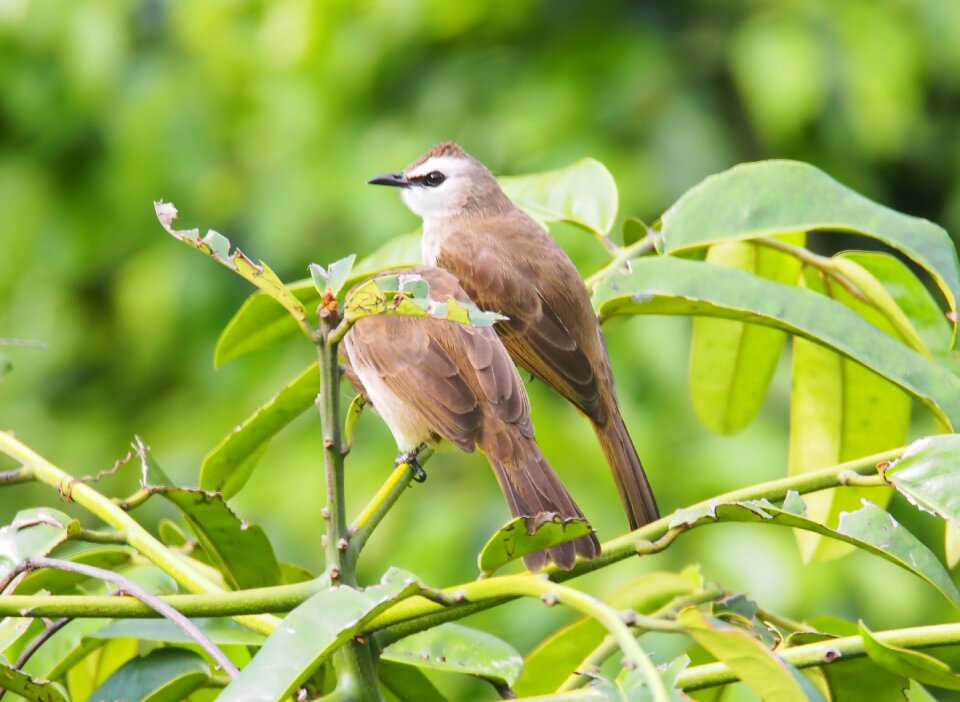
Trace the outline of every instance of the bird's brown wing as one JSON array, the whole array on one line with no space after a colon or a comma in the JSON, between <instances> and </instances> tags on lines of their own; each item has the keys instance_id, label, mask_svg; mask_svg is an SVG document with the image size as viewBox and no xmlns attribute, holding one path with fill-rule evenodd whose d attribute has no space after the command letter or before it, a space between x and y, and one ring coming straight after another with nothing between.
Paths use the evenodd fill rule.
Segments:
<instances>
[{"instance_id":1,"label":"bird's brown wing","mask_svg":"<svg viewBox=\"0 0 960 702\"><path fill-rule=\"evenodd\" d=\"M500 312L510 318L495 327L515 361L565 397L598 423L605 420L597 374L589 358L602 358L601 343L587 293L580 275L554 240L531 220L511 217L468 221L461 225L464 229L447 237L441 248L437 264L453 273L472 300L483 309Z\"/></svg>"},{"instance_id":2,"label":"bird's brown wing","mask_svg":"<svg viewBox=\"0 0 960 702\"><path fill-rule=\"evenodd\" d=\"M457 331L452 323L418 317L376 316L359 319L348 333L348 340L344 348L349 363L354 369L360 367L374 371L393 393L406 401L408 411L417 415L423 425L466 451L472 451L482 425L483 409L475 391L451 354L452 332Z\"/></svg>"}]
</instances>

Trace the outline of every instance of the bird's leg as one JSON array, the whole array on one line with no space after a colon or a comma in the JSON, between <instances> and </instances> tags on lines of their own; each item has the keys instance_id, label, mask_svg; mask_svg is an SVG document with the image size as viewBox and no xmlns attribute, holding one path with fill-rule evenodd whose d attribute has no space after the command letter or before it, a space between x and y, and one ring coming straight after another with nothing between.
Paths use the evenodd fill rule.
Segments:
<instances>
[{"instance_id":1,"label":"bird's leg","mask_svg":"<svg viewBox=\"0 0 960 702\"><path fill-rule=\"evenodd\" d=\"M397 457L395 461L396 467L404 463L408 464L414 473L413 480L419 483L423 483L427 479L427 475L425 471L418 461L418 455L428 447L425 443L422 443L411 451L401 452Z\"/></svg>"}]
</instances>

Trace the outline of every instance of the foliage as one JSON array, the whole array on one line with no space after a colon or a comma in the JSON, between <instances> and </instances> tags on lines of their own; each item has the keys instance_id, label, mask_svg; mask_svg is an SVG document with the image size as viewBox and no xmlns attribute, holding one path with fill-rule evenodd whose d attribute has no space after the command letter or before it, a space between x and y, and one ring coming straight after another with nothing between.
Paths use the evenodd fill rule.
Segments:
<instances>
[{"instance_id":1,"label":"foliage","mask_svg":"<svg viewBox=\"0 0 960 702\"><path fill-rule=\"evenodd\" d=\"M953 319L960 267L946 231L869 202L810 166L788 162L753 163L711 178L679 199L647 233L621 248L609 240L619 198L614 180L596 160L506 182L542 220L569 222L607 242L611 259L588 280L601 319L652 314L698 316L691 344L691 392L707 427L725 434L743 429L756 414L788 337L794 345L790 475L699 502L604 544L600 558L543 574L496 574L525 553L582 535L585 523L511 521L494 534L479 555L481 579L437 588L411 573L391 567L374 583L356 570L369 539L410 483L412 471L403 463L348 528L344 485L353 429L342 432L337 347L356 319L373 314L429 315L456 324L491 325L500 317L467 304L429 302L427 282L403 273L361 282L371 272L412 263L408 236L373 255L368 266L351 256L324 267L313 264L307 285L285 286L265 263L254 263L219 234L173 229L173 206L157 204L157 216L169 233L262 289L239 309L222 340L220 360L236 358L302 332L319 357L208 454L197 488L180 486L163 472L138 437L125 461L140 465L139 489L124 499L110 499L92 484L102 476L75 479L12 436L0 432L0 450L20 464L2 482L45 484L110 528L96 531L49 507L23 511L0 532L4 597L0 601L4 685L26 699L285 700L445 699L435 676L460 673L492 683L488 697L516 688L540 700L674 700L738 680L765 699L847 702L893 698L908 685L960 688L949 663L916 649L960 644L960 627L952 623L874 632L851 621L797 622L686 569L651 576L637 573L621 592L606 598L563 582L628 559L669 551L682 534L724 522L778 526L815 536L808 558L835 558L855 549L893 562L960 607L960 591L936 554L929 529L918 536L881 507L896 492L943 526L960 524L957 500L960 386L951 358L956 337L919 276L939 285ZM278 561L266 531L241 519L225 503L253 479L267 442L308 409L318 388L327 486L325 568L319 577ZM514 646L491 633L450 622L519 598L570 608L583 617L543 640L525 660ZM909 258L919 275L891 251L822 256L805 247L807 232L837 229L879 239ZM128 513L158 494L177 507L186 529L167 521L160 541ZM912 396L946 429L903 447ZM670 659L652 659L647 652L651 635L681 639L685 647ZM129 617L159 615L163 622L135 625Z\"/></svg>"}]
</instances>

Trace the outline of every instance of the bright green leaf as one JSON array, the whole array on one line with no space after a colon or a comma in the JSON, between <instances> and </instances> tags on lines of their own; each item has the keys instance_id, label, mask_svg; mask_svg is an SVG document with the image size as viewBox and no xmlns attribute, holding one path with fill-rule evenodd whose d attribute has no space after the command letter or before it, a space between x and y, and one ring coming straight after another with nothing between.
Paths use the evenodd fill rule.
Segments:
<instances>
[{"instance_id":1,"label":"bright green leaf","mask_svg":"<svg viewBox=\"0 0 960 702\"><path fill-rule=\"evenodd\" d=\"M733 673L764 700L768 702L827 702L816 687L797 670L744 631L713 618L707 617L696 607L688 607L680 611L677 618L691 636L712 655L727 665Z\"/></svg>"},{"instance_id":2,"label":"bright green leaf","mask_svg":"<svg viewBox=\"0 0 960 702\"><path fill-rule=\"evenodd\" d=\"M386 647L381 655L383 659L427 669L472 675L501 682L512 686L517 679L523 667L523 659L513 647L491 634L457 624L446 623L404 638Z\"/></svg>"},{"instance_id":3,"label":"bright green leaf","mask_svg":"<svg viewBox=\"0 0 960 702\"><path fill-rule=\"evenodd\" d=\"M276 434L313 405L320 390L319 374L316 362L301 373L275 396L226 436L205 458L201 467L200 484L204 489L221 492L225 500L231 498L245 485L270 441Z\"/></svg>"},{"instance_id":4,"label":"bright green leaf","mask_svg":"<svg viewBox=\"0 0 960 702\"><path fill-rule=\"evenodd\" d=\"M410 575L402 571L391 569L378 586L369 587L362 591L344 586L322 590L287 615L254 658L228 686L218 698L218 702L280 702L300 684L337 648L347 642L373 618L397 601L417 592L421 587Z\"/></svg>"},{"instance_id":5,"label":"bright green leaf","mask_svg":"<svg viewBox=\"0 0 960 702\"><path fill-rule=\"evenodd\" d=\"M66 694L61 686L47 681L33 679L28 675L6 665L0 665L0 689L4 689L16 694L31 702L69 702Z\"/></svg>"},{"instance_id":6,"label":"bright green leaf","mask_svg":"<svg viewBox=\"0 0 960 702\"><path fill-rule=\"evenodd\" d=\"M742 430L760 410L786 340L786 333L776 329L725 319L699 317L694 320L690 357L689 385L694 411L707 428L718 434L731 434ZM732 267L784 284L795 284L800 273L800 260L783 252L747 242L729 242L709 247L706 259L707 263ZM804 233L782 236L788 243L803 246Z\"/></svg>"},{"instance_id":7,"label":"bright green leaf","mask_svg":"<svg viewBox=\"0 0 960 702\"><path fill-rule=\"evenodd\" d=\"M166 619L126 619L114 621L90 634L89 638L100 639L129 638L167 643L188 644L196 643L180 627ZM213 643L220 645L232 645L259 646L263 644L265 637L242 626L227 618L195 618L190 620L201 629Z\"/></svg>"},{"instance_id":8,"label":"bright green leaf","mask_svg":"<svg viewBox=\"0 0 960 702\"><path fill-rule=\"evenodd\" d=\"M902 390L872 371L820 345L798 338L794 343L788 474L797 475L904 445L909 427L911 410L910 398ZM884 507L891 493L853 487L842 487L808 495L806 499L809 518L833 527L841 513L857 509L862 499L869 497ZM895 331L889 321L874 308L855 298L846 290L834 282L826 282L815 269L805 269L803 281L806 287L842 303L887 334L894 335ZM826 560L844 555L853 548L808 532L796 532L803 560Z\"/></svg>"},{"instance_id":9,"label":"bright green leaf","mask_svg":"<svg viewBox=\"0 0 960 702\"><path fill-rule=\"evenodd\" d=\"M948 423L960 426L960 378L881 331L844 305L811 291L774 283L738 270L670 257L649 257L634 260L631 273L613 275L597 285L594 300L602 317L639 314L704 315L757 323L785 330L821 344L857 361L903 388L932 409Z\"/></svg>"},{"instance_id":10,"label":"bright green leaf","mask_svg":"<svg viewBox=\"0 0 960 702\"><path fill-rule=\"evenodd\" d=\"M73 523L72 519L63 513L51 508L37 508L18 511L11 524L0 527L0 579L4 578L12 572L15 567L28 558L45 555L68 539L68 530Z\"/></svg>"},{"instance_id":11,"label":"bright green leaf","mask_svg":"<svg viewBox=\"0 0 960 702\"><path fill-rule=\"evenodd\" d=\"M800 231L834 231L853 232L877 238L922 265L933 277L955 311L960 297L960 269L954 244L945 230L929 221L900 213L873 202L834 180L813 166L799 162L774 160L740 165L705 180L685 193L662 217L662 229L667 253L672 253L731 240L741 240Z\"/></svg>"},{"instance_id":12,"label":"bright green leaf","mask_svg":"<svg viewBox=\"0 0 960 702\"><path fill-rule=\"evenodd\" d=\"M647 236L650 230L645 223L638 219L633 217L625 217L622 227L623 241L623 246L627 247Z\"/></svg>"},{"instance_id":13,"label":"bright green leaf","mask_svg":"<svg viewBox=\"0 0 960 702\"><path fill-rule=\"evenodd\" d=\"M952 690L960 690L960 677L951 670L949 666L938 659L921 652L884 643L876 638L861 620L859 624L859 632L870 660L882 668L907 678L914 679L921 683Z\"/></svg>"},{"instance_id":14,"label":"bright green leaf","mask_svg":"<svg viewBox=\"0 0 960 702\"><path fill-rule=\"evenodd\" d=\"M960 454L960 434L930 436L912 443L904 452L901 458L890 463L884 471L885 478L914 504L947 520L956 527L960 528Z\"/></svg>"},{"instance_id":15,"label":"bright green leaf","mask_svg":"<svg viewBox=\"0 0 960 702\"><path fill-rule=\"evenodd\" d=\"M101 685L91 696L89 702L182 702L185 698L210 680L209 666L199 654L179 648L159 648L144 656L133 659L122 666Z\"/></svg>"},{"instance_id":16,"label":"bright green leaf","mask_svg":"<svg viewBox=\"0 0 960 702\"><path fill-rule=\"evenodd\" d=\"M591 530L589 523L583 519L564 519L553 513L531 517L517 517L503 526L488 540L478 557L478 566L483 574L490 574L504 565L531 553L590 534Z\"/></svg>"},{"instance_id":17,"label":"bright green leaf","mask_svg":"<svg viewBox=\"0 0 960 702\"><path fill-rule=\"evenodd\" d=\"M575 225L604 239L609 233L616 218L618 203L617 186L611 174L603 164L588 157L564 168L536 174L500 178L499 183L510 199L535 219L544 224L557 221L564 221Z\"/></svg>"},{"instance_id":18,"label":"bright green leaf","mask_svg":"<svg viewBox=\"0 0 960 702\"><path fill-rule=\"evenodd\" d=\"M247 298L222 332L216 346L214 363L218 367L228 361L300 335L300 329L288 313L264 292L258 292ZM369 276L386 269L414 265L420 260L420 234L408 234L389 240L376 251L353 266L352 276L341 286L341 293ZM320 294L310 279L293 283L288 286L292 295L298 299L305 309L314 310L320 304Z\"/></svg>"}]
</instances>

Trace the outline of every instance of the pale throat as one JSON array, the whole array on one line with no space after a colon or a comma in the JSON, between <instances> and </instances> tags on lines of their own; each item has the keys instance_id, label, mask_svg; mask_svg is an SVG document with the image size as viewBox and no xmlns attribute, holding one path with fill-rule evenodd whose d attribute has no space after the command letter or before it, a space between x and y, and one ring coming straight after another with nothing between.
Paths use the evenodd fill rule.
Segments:
<instances>
[{"instance_id":1,"label":"pale throat","mask_svg":"<svg viewBox=\"0 0 960 702\"><path fill-rule=\"evenodd\" d=\"M443 245L454 229L446 223L443 218L431 218L423 218L421 245L421 255L423 264L433 266L437 264Z\"/></svg>"}]
</instances>

